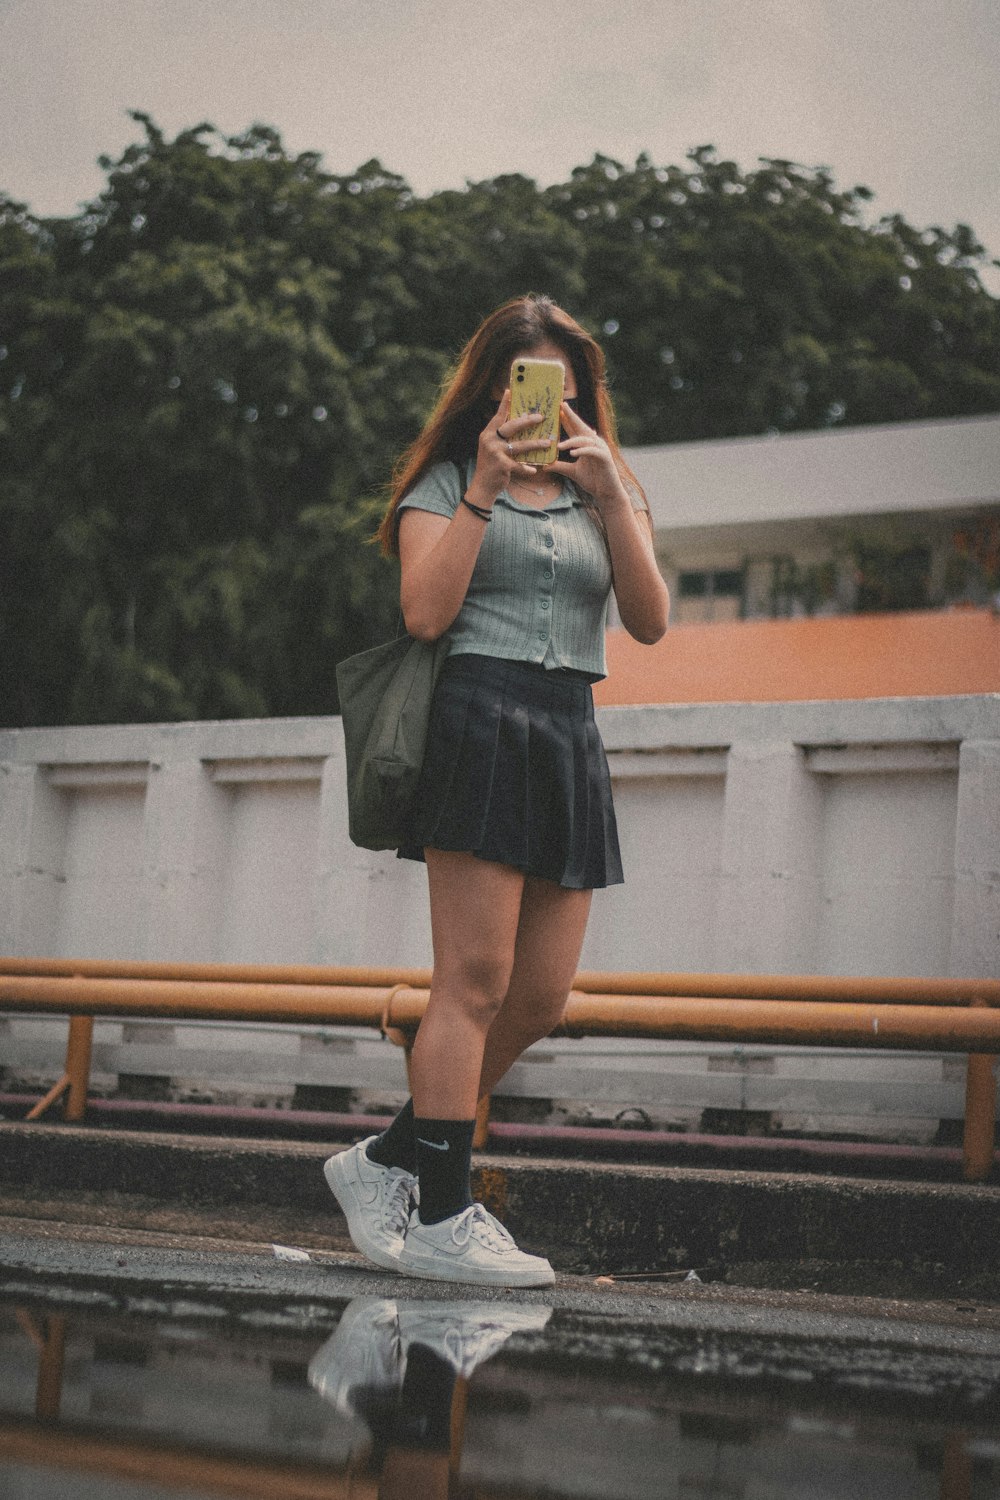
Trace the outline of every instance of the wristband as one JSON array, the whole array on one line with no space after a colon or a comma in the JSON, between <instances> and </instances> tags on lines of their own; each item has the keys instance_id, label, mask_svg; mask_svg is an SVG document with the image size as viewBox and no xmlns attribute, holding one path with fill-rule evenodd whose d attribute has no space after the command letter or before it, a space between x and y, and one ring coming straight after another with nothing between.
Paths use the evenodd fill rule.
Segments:
<instances>
[{"instance_id":1,"label":"wristband","mask_svg":"<svg viewBox=\"0 0 1000 1500\"><path fill-rule=\"evenodd\" d=\"M482 520L488 523L492 518L492 511L470 502L464 495L460 497L460 503Z\"/></svg>"}]
</instances>

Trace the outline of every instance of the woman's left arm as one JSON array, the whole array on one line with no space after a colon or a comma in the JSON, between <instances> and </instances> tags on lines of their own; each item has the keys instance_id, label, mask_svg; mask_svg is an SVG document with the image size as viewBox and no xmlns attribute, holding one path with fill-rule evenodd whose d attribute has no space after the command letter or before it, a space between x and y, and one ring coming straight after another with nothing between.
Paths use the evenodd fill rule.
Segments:
<instances>
[{"instance_id":1,"label":"woman's left arm","mask_svg":"<svg viewBox=\"0 0 1000 1500\"><path fill-rule=\"evenodd\" d=\"M655 644L666 631L669 614L669 595L667 586L656 564L648 512L634 510L630 497L619 480L620 494L612 501L599 501L607 533L612 565L615 596L623 625L634 638L644 644Z\"/></svg>"},{"instance_id":2,"label":"woman's left arm","mask_svg":"<svg viewBox=\"0 0 1000 1500\"><path fill-rule=\"evenodd\" d=\"M549 469L573 480L594 497L604 519L612 563L615 595L623 625L634 638L645 644L654 644L666 631L669 613L669 592L656 564L648 512L635 510L607 443L564 403L562 410L563 427L570 435L559 444L560 449L573 454L574 462L556 462Z\"/></svg>"}]
</instances>

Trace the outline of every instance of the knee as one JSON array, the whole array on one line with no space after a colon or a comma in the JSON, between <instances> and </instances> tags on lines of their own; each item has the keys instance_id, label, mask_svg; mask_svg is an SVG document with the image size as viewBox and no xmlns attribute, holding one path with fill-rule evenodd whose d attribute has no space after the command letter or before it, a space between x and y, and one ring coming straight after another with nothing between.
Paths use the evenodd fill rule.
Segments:
<instances>
[{"instance_id":1,"label":"knee","mask_svg":"<svg viewBox=\"0 0 1000 1500\"><path fill-rule=\"evenodd\" d=\"M435 968L434 987L442 997L446 995L452 1004L459 1005L465 1014L479 1025L485 1032L501 1009L506 996L511 974L511 962L499 954L487 952L465 954L461 958Z\"/></svg>"},{"instance_id":2,"label":"knee","mask_svg":"<svg viewBox=\"0 0 1000 1500\"><path fill-rule=\"evenodd\" d=\"M548 1036L561 1021L568 996L565 990L534 989L512 997L508 1008L510 1024L524 1047Z\"/></svg>"}]
</instances>

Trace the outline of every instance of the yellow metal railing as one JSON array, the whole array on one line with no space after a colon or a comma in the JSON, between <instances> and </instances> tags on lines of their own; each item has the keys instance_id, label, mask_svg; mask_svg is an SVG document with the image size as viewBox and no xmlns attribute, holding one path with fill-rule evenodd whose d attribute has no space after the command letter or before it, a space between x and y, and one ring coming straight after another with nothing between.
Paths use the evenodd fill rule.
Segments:
<instances>
[{"instance_id":1,"label":"yellow metal railing","mask_svg":"<svg viewBox=\"0 0 1000 1500\"><path fill-rule=\"evenodd\" d=\"M819 976L583 972L577 975L556 1034L884 1049L917 1049L968 1054L962 1173L968 1181L985 1181L993 1166L996 1113L995 1055L1000 1052L1000 980ZM430 970L307 966L273 966L12 958L0 960L0 1011L70 1013L70 1032L64 1076L31 1113L36 1117L65 1093L67 1120L81 1120L86 1107L93 1017L110 1015L372 1026L409 1048L429 998ZM488 1101L480 1113L479 1144L484 1140Z\"/></svg>"}]
</instances>

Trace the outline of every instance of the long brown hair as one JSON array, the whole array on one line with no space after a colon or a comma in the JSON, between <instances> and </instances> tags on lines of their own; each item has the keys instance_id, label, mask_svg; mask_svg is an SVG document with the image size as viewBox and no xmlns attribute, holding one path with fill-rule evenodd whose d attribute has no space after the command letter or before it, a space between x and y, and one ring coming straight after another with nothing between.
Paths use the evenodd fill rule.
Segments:
<instances>
[{"instance_id":1,"label":"long brown hair","mask_svg":"<svg viewBox=\"0 0 1000 1500\"><path fill-rule=\"evenodd\" d=\"M479 437L496 410L494 391L499 384L506 385L510 364L519 353L526 353L545 342L552 341L568 356L577 383L579 415L610 445L620 475L645 502L645 494L620 451L613 408L607 384L604 354L592 336L546 295L530 294L510 300L487 316L466 345L444 383L437 402L422 432L401 456L394 470L387 509L376 536L386 556L398 555L399 503L434 464L448 460L463 466L477 451Z\"/></svg>"}]
</instances>

